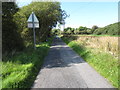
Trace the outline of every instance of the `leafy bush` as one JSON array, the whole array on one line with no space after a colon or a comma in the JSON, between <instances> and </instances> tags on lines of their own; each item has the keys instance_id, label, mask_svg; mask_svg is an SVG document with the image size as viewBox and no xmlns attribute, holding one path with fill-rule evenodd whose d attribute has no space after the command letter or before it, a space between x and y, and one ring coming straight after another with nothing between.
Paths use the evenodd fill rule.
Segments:
<instances>
[{"instance_id":1,"label":"leafy bush","mask_svg":"<svg viewBox=\"0 0 120 90\"><path fill-rule=\"evenodd\" d=\"M68 27L64 29L64 35L79 34L91 34L92 30L91 29L86 27L81 26L78 28L74 28Z\"/></svg>"}]
</instances>

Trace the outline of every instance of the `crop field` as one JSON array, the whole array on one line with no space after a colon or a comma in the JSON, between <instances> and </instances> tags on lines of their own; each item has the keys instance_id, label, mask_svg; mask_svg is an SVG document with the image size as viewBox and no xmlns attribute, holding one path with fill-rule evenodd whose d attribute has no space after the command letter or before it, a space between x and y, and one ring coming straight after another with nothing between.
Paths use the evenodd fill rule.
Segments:
<instances>
[{"instance_id":1,"label":"crop field","mask_svg":"<svg viewBox=\"0 0 120 90\"><path fill-rule=\"evenodd\" d=\"M82 36L84 35L78 36L74 36L71 35L67 36L63 36L62 39L74 50L86 61L97 71L109 81L111 82L113 86L118 87L118 64L119 66L118 61L118 43L119 37L103 36Z\"/></svg>"}]
</instances>

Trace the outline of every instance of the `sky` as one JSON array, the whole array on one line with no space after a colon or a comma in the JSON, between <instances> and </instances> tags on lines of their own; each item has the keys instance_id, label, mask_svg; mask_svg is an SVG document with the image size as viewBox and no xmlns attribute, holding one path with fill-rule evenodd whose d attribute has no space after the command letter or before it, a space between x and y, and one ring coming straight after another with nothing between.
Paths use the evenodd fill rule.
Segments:
<instances>
[{"instance_id":1,"label":"sky","mask_svg":"<svg viewBox=\"0 0 120 90\"><path fill-rule=\"evenodd\" d=\"M69 27L69 26L73 27L77 27L81 26L92 27L94 25L98 25L96 26L102 27L106 26L106 25L114 23L118 21L118 3L116 2L63 2L62 5L62 9L64 9L70 17L69 17L64 21L66 21L66 25L64 26Z\"/></svg>"},{"instance_id":2,"label":"sky","mask_svg":"<svg viewBox=\"0 0 120 90\"><path fill-rule=\"evenodd\" d=\"M65 0L67 1L63 0L65 1L61 2L61 8L66 11L67 14L71 16L69 17L65 20L65 27L69 27L78 28L80 26L85 26L90 28L94 25L97 25L99 27L103 27L110 24L117 22L118 22L118 0L108 0L110 1L106 0L101 1L99 0L84 0L84 3L83 0L78 0L80 1L75 0L71 1L73 0L67 0L69 1ZM28 5L33 0L24 0L24 3L23 0L18 0L20 1L17 1L19 7L21 7L25 5Z\"/></svg>"}]
</instances>

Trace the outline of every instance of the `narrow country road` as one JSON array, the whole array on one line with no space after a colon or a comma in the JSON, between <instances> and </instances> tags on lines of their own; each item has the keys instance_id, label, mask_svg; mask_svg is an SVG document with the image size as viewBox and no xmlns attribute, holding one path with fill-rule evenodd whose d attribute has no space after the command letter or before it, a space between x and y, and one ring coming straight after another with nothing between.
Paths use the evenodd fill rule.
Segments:
<instances>
[{"instance_id":1,"label":"narrow country road","mask_svg":"<svg viewBox=\"0 0 120 90\"><path fill-rule=\"evenodd\" d=\"M59 38L60 39L54 39L53 44L52 44L47 57L46 56L44 64L37 77L32 87L33 88L113 88L113 86L104 78L99 74L77 54L69 47Z\"/></svg>"}]
</instances>

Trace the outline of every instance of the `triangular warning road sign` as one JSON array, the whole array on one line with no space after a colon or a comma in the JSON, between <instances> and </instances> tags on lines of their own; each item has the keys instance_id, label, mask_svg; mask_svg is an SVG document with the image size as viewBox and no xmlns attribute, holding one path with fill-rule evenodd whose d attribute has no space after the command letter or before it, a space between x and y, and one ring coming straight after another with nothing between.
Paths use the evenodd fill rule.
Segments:
<instances>
[{"instance_id":1,"label":"triangular warning road sign","mask_svg":"<svg viewBox=\"0 0 120 90\"><path fill-rule=\"evenodd\" d=\"M27 22L30 23L28 22L33 22L33 18L34 20L34 22L39 23L39 22L35 14L34 13L33 11L32 13L29 17Z\"/></svg>"}]
</instances>

